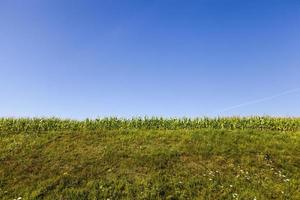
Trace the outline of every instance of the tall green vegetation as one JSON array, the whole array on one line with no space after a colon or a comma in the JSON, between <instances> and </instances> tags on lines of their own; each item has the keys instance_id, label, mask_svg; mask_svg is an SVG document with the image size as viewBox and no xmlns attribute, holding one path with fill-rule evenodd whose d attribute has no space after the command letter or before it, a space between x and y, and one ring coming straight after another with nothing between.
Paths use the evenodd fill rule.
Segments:
<instances>
[{"instance_id":1,"label":"tall green vegetation","mask_svg":"<svg viewBox=\"0 0 300 200\"><path fill-rule=\"evenodd\" d=\"M66 130L70 131L95 130L125 130L129 129L160 130L174 130L187 129L191 130L196 129L215 129L238 130L250 129L261 130L293 131L300 130L300 118L284 118L262 117L241 117L219 118L160 118L155 117L151 118L134 118L130 119L122 118L106 118L96 119L76 120L53 118L0 118L0 132L3 133L33 132L58 131L62 131Z\"/></svg>"}]
</instances>

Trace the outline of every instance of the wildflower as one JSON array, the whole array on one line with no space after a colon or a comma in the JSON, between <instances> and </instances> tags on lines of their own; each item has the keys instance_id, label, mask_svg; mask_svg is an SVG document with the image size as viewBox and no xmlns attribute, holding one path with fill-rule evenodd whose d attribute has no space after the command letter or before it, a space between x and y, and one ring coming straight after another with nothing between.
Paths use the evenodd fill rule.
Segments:
<instances>
[{"instance_id":1,"label":"wildflower","mask_svg":"<svg viewBox=\"0 0 300 200\"><path fill-rule=\"evenodd\" d=\"M212 181L212 178L209 178L210 181Z\"/></svg>"},{"instance_id":2,"label":"wildflower","mask_svg":"<svg viewBox=\"0 0 300 200\"><path fill-rule=\"evenodd\" d=\"M233 186L234 185L230 185L231 189Z\"/></svg>"},{"instance_id":3,"label":"wildflower","mask_svg":"<svg viewBox=\"0 0 300 200\"><path fill-rule=\"evenodd\" d=\"M271 156L268 154L266 154L264 158L264 159L269 161L270 159L271 161Z\"/></svg>"},{"instance_id":4,"label":"wildflower","mask_svg":"<svg viewBox=\"0 0 300 200\"><path fill-rule=\"evenodd\" d=\"M257 200L255 196L253 200Z\"/></svg>"},{"instance_id":5,"label":"wildflower","mask_svg":"<svg viewBox=\"0 0 300 200\"><path fill-rule=\"evenodd\" d=\"M233 193L232 197L233 195L233 198L237 198L238 194L237 193Z\"/></svg>"},{"instance_id":6,"label":"wildflower","mask_svg":"<svg viewBox=\"0 0 300 200\"><path fill-rule=\"evenodd\" d=\"M21 200L22 198L23 197L18 197L17 200Z\"/></svg>"},{"instance_id":7,"label":"wildflower","mask_svg":"<svg viewBox=\"0 0 300 200\"><path fill-rule=\"evenodd\" d=\"M289 182L291 180L289 179L285 179L284 182Z\"/></svg>"}]
</instances>

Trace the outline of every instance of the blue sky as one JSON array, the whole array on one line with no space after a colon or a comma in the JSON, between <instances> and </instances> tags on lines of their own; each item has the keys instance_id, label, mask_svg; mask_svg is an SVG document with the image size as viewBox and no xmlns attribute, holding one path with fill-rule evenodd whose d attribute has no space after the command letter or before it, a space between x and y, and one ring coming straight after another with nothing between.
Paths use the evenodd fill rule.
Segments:
<instances>
[{"instance_id":1,"label":"blue sky","mask_svg":"<svg viewBox=\"0 0 300 200\"><path fill-rule=\"evenodd\" d=\"M96 1L87 0L0 0L0 116L28 117L41 116L52 116L81 119L88 117L119 116L119 117L150 116L178 117L250 115L300 116L300 73L300 2L288 0L254 0L250 1L230 0L103 0Z\"/></svg>"}]
</instances>

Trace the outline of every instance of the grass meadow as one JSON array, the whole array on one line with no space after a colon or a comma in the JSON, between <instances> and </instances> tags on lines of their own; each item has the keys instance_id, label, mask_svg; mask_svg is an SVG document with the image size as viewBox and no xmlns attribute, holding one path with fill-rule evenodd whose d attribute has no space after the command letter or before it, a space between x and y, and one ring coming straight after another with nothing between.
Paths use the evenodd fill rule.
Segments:
<instances>
[{"instance_id":1,"label":"grass meadow","mask_svg":"<svg viewBox=\"0 0 300 200\"><path fill-rule=\"evenodd\" d=\"M214 118L178 119L144 118L127 119L109 118L81 121L52 118L19 119L7 118L0 118L0 199L58 199L65 200L104 199L108 200L127 199L245 199L253 200L264 199L300 199L300 118L281 118L261 117L237 118Z\"/></svg>"}]
</instances>

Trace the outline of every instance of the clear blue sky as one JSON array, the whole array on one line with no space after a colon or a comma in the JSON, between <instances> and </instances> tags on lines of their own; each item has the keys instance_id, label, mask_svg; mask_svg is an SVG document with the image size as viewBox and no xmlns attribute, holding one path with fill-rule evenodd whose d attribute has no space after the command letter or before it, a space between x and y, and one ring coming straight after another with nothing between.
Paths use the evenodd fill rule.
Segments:
<instances>
[{"instance_id":1,"label":"clear blue sky","mask_svg":"<svg viewBox=\"0 0 300 200\"><path fill-rule=\"evenodd\" d=\"M122 117L143 116L188 117L226 115L255 115L300 116L300 90L275 96L283 92L300 87L300 1L282 0L149 0L25 0L0 0L0 116L30 117L37 116L52 116L83 119L89 117L117 116ZM231 109L226 109L241 104Z\"/></svg>"}]
</instances>

